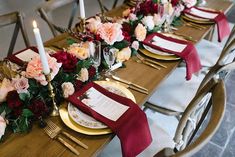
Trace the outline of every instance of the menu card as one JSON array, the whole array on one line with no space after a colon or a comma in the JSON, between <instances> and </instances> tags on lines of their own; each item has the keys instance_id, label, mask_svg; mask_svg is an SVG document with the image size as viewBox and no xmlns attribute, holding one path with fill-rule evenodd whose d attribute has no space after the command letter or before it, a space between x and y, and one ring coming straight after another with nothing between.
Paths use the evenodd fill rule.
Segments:
<instances>
[{"instance_id":1,"label":"menu card","mask_svg":"<svg viewBox=\"0 0 235 157\"><path fill-rule=\"evenodd\" d=\"M115 121L119 119L128 109L129 107L118 102L108 97L97 90L94 88L92 87L86 91L82 96L78 97L85 105L91 108L98 113L107 118L113 121Z\"/></svg>"},{"instance_id":2,"label":"menu card","mask_svg":"<svg viewBox=\"0 0 235 157\"><path fill-rule=\"evenodd\" d=\"M26 49L28 50L22 51L22 52L15 55L16 57L25 62L28 62L32 60L32 58L33 58L39 55L39 54L34 51L30 49Z\"/></svg>"},{"instance_id":3,"label":"menu card","mask_svg":"<svg viewBox=\"0 0 235 157\"><path fill-rule=\"evenodd\" d=\"M184 44L173 42L169 40L164 39L158 36L154 36L152 39L152 44L163 48L169 50L181 53L185 48L186 48L187 44Z\"/></svg>"}]
</instances>

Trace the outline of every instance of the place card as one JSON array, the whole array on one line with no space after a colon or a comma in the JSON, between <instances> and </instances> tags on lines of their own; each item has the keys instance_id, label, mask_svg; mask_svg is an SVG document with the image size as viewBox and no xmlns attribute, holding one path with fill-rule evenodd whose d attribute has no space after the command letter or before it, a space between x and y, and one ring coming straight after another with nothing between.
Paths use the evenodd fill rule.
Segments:
<instances>
[{"instance_id":1,"label":"place card","mask_svg":"<svg viewBox=\"0 0 235 157\"><path fill-rule=\"evenodd\" d=\"M164 39L158 36L154 36L152 39L152 42L150 42L154 45L165 49L168 50L180 53L185 49L187 45L185 44L178 43Z\"/></svg>"},{"instance_id":2,"label":"place card","mask_svg":"<svg viewBox=\"0 0 235 157\"><path fill-rule=\"evenodd\" d=\"M39 54L34 51L31 49L27 49L15 55L17 58L25 62L28 62L32 60L32 58L33 58L39 55Z\"/></svg>"},{"instance_id":3,"label":"place card","mask_svg":"<svg viewBox=\"0 0 235 157\"><path fill-rule=\"evenodd\" d=\"M127 111L129 107L118 102L108 97L97 90L93 87L90 87L85 93L79 97L77 98L79 99L87 106L91 108L98 113L103 116L113 121L116 121Z\"/></svg>"}]
</instances>

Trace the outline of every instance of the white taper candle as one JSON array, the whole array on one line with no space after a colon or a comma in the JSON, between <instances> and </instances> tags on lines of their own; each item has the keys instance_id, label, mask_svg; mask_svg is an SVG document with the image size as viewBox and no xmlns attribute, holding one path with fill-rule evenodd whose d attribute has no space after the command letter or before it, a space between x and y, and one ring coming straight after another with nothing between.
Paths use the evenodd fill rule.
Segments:
<instances>
[{"instance_id":1,"label":"white taper candle","mask_svg":"<svg viewBox=\"0 0 235 157\"><path fill-rule=\"evenodd\" d=\"M47 58L43 44L40 33L39 28L38 30L36 21L33 21L33 28L34 26L33 30L37 45L40 56L41 62L42 64L43 72L46 76L47 75L50 73L50 70Z\"/></svg>"},{"instance_id":2,"label":"white taper candle","mask_svg":"<svg viewBox=\"0 0 235 157\"><path fill-rule=\"evenodd\" d=\"M85 11L84 4L84 0L79 0L80 12L80 17L83 19L85 19Z\"/></svg>"}]
</instances>

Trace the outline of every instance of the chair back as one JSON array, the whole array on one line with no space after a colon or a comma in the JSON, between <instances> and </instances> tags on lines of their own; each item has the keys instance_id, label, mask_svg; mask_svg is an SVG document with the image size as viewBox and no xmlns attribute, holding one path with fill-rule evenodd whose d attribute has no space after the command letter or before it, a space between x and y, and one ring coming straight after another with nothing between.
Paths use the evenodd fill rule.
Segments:
<instances>
[{"instance_id":1,"label":"chair back","mask_svg":"<svg viewBox=\"0 0 235 157\"><path fill-rule=\"evenodd\" d=\"M19 32L20 31L21 31L26 47L28 47L30 46L29 39L26 32L22 14L19 12L11 12L13 13L3 14L5 15L0 15L0 28L7 26L9 26L15 24L15 29L14 27L13 35L11 39L10 44L7 55L8 56L12 54L14 49Z\"/></svg>"},{"instance_id":2,"label":"chair back","mask_svg":"<svg viewBox=\"0 0 235 157\"><path fill-rule=\"evenodd\" d=\"M40 16L48 25L54 37L58 35L58 32L63 33L65 30L65 28L60 27L55 24L48 14L55 10L56 9L71 3L73 4L72 6L71 13L69 18L68 25L66 29L71 29L74 19L75 16L78 9L78 0L51 0L44 2L37 10Z\"/></svg>"},{"instance_id":3,"label":"chair back","mask_svg":"<svg viewBox=\"0 0 235 157\"><path fill-rule=\"evenodd\" d=\"M104 5L103 1L101 0L96 0L98 1L101 12L102 13L106 12L104 11L109 11L110 9L108 9L108 7ZM113 9L115 8L118 2L118 0L114 0L113 4L111 9Z\"/></svg>"},{"instance_id":4,"label":"chair back","mask_svg":"<svg viewBox=\"0 0 235 157\"><path fill-rule=\"evenodd\" d=\"M155 155L155 157L164 156L178 156L182 157L184 156L186 157L191 156L197 152L204 146L209 142L212 137L216 132L220 125L224 115L226 102L226 94L225 89L224 82L221 80L212 79L198 92L194 98L190 103L183 114L179 121L174 138L176 145L174 149L166 148L161 151ZM205 112L207 112L211 107L211 111L210 118L205 128L201 133L198 138L196 138L191 144L191 138L189 137L193 136L191 129L196 129L190 124L193 124L191 120L191 115L195 113L203 101L203 99L209 94L211 95L211 99L210 104L207 100L206 104L206 108ZM204 117L201 118L204 120Z\"/></svg>"}]
</instances>

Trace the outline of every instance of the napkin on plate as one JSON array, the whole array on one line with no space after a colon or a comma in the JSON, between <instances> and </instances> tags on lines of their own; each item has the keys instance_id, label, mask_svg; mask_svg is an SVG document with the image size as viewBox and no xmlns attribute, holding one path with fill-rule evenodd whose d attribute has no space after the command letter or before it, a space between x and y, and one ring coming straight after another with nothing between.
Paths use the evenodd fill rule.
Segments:
<instances>
[{"instance_id":1,"label":"napkin on plate","mask_svg":"<svg viewBox=\"0 0 235 157\"><path fill-rule=\"evenodd\" d=\"M181 40L175 38L169 37L159 33L151 33L143 42L144 44L149 46L155 49L160 50L164 52L171 53L176 55L182 58L186 63L186 79L189 80L191 79L193 73L197 73L201 68L201 65L199 57L197 52L193 44L187 41Z\"/></svg>"},{"instance_id":2,"label":"napkin on plate","mask_svg":"<svg viewBox=\"0 0 235 157\"><path fill-rule=\"evenodd\" d=\"M230 34L230 30L228 22L226 17L223 12L222 12L211 10L204 9L196 7L193 7L189 9L185 9L184 12L185 13L195 17L203 18L204 19L208 19L216 22L217 26L218 34L218 41L221 42L224 37Z\"/></svg>"},{"instance_id":3,"label":"napkin on plate","mask_svg":"<svg viewBox=\"0 0 235 157\"><path fill-rule=\"evenodd\" d=\"M31 59L37 55L38 55L38 49L35 47L29 47L27 48L22 50L11 55L5 58L7 59L14 63L15 63L21 66L24 65L25 62L29 62Z\"/></svg>"},{"instance_id":4,"label":"napkin on plate","mask_svg":"<svg viewBox=\"0 0 235 157\"><path fill-rule=\"evenodd\" d=\"M122 151L123 157L133 157L137 155L142 152L145 148L149 146L152 141L152 139L147 119L145 114L139 107L139 106L129 99L110 92L102 87L92 82L90 82L83 88L79 91L70 96L68 99L72 104L76 106L81 110L91 116L107 125L119 138L121 142ZM80 97L89 90L92 88L96 90L116 102L126 106L128 109L116 120L112 120L100 114L91 108L94 108L85 104L77 97Z\"/></svg>"}]
</instances>

